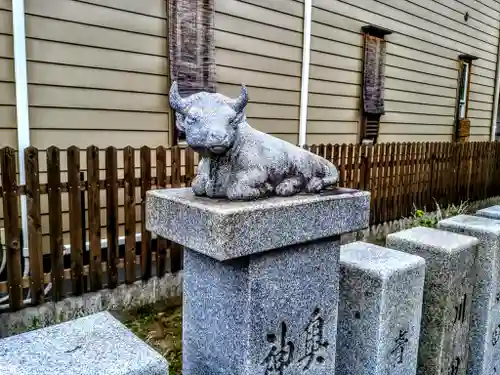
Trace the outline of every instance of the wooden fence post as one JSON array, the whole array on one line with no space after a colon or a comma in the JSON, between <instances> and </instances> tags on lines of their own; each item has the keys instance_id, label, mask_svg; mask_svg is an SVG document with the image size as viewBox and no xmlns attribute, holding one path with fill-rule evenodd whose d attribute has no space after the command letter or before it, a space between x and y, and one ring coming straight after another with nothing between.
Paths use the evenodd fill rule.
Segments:
<instances>
[{"instance_id":1,"label":"wooden fence post","mask_svg":"<svg viewBox=\"0 0 500 375\"><path fill-rule=\"evenodd\" d=\"M74 295L81 295L84 291L83 263L82 232L82 219L81 196L80 191L81 187L80 174L80 149L72 145L67 151L68 168L69 202L70 230L71 258L71 266L72 290Z\"/></svg>"},{"instance_id":2,"label":"wooden fence post","mask_svg":"<svg viewBox=\"0 0 500 375\"><path fill-rule=\"evenodd\" d=\"M165 147L161 146L156 148L156 156L157 162L156 166L157 176L157 188L166 188L167 184L166 161L166 152ZM164 276L166 269L166 256L168 244L167 240L163 238L159 237L157 240L156 265L156 275L160 277Z\"/></svg>"},{"instance_id":3,"label":"wooden fence post","mask_svg":"<svg viewBox=\"0 0 500 375\"><path fill-rule=\"evenodd\" d=\"M99 149L95 146L89 146L87 149L87 168L88 190L88 201L89 243L90 259L89 263L90 269L90 287L91 291L97 291L101 289L103 284L102 277L101 237L100 202L99 169Z\"/></svg>"},{"instance_id":4,"label":"wooden fence post","mask_svg":"<svg viewBox=\"0 0 500 375\"><path fill-rule=\"evenodd\" d=\"M43 303L44 299L44 283L43 260L41 221L40 192L38 149L31 147L25 149L26 191L28 218L28 242L30 266L30 281L31 303L35 305Z\"/></svg>"},{"instance_id":5,"label":"wooden fence post","mask_svg":"<svg viewBox=\"0 0 500 375\"><path fill-rule=\"evenodd\" d=\"M151 234L146 228L146 192L151 189L151 150L147 145L140 148L140 154L141 164L140 168L141 174L141 259L141 265L142 279L147 281L151 276L152 257L151 238Z\"/></svg>"},{"instance_id":6,"label":"wooden fence post","mask_svg":"<svg viewBox=\"0 0 500 375\"><path fill-rule=\"evenodd\" d=\"M172 176L171 185L174 189L181 186L181 159L180 150L178 146L174 146L171 150L172 164ZM182 246L176 243L171 242L170 251L170 272L174 273L182 269L182 259L183 255Z\"/></svg>"},{"instance_id":7,"label":"wooden fence post","mask_svg":"<svg viewBox=\"0 0 500 375\"><path fill-rule=\"evenodd\" d=\"M106 202L107 226L107 252L108 270L108 288L112 289L117 287L118 283L118 273L117 264L119 259L118 232L118 178L117 174L118 170L117 159L117 151L115 147L108 147L106 150Z\"/></svg>"},{"instance_id":8,"label":"wooden fence post","mask_svg":"<svg viewBox=\"0 0 500 375\"><path fill-rule=\"evenodd\" d=\"M52 299L57 302L63 298L64 294L64 275L63 252L62 217L61 182L60 153L59 148L52 146L47 149L48 198L49 208L50 245L51 259L51 265Z\"/></svg>"},{"instance_id":9,"label":"wooden fence post","mask_svg":"<svg viewBox=\"0 0 500 375\"><path fill-rule=\"evenodd\" d=\"M16 176L16 164L15 150L9 147L6 147L0 150L0 160L2 176L4 222L5 230L7 266L7 271L9 294L9 305L12 310L20 310L23 306L23 295L21 265L20 232Z\"/></svg>"},{"instance_id":10,"label":"wooden fence post","mask_svg":"<svg viewBox=\"0 0 500 375\"><path fill-rule=\"evenodd\" d=\"M136 258L136 218L135 211L136 207L135 202L136 187L135 182L135 160L134 149L129 146L123 150L124 162L124 171L125 175L124 182L124 191L125 231L125 275L126 283L129 284L135 282L136 278L135 274Z\"/></svg>"}]
</instances>

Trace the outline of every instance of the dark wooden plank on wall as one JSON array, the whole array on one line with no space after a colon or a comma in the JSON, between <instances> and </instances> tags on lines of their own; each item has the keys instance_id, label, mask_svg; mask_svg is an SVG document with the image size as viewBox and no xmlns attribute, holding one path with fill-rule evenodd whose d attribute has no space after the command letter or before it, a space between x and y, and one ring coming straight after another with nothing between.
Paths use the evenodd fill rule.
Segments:
<instances>
[{"instance_id":1,"label":"dark wooden plank on wall","mask_svg":"<svg viewBox=\"0 0 500 375\"><path fill-rule=\"evenodd\" d=\"M135 273L136 257L136 228L135 205L135 166L134 149L129 146L123 150L124 164L124 172L125 176L124 183L124 191L125 229L125 279L127 284L135 283L136 277Z\"/></svg>"},{"instance_id":2,"label":"dark wooden plank on wall","mask_svg":"<svg viewBox=\"0 0 500 375\"><path fill-rule=\"evenodd\" d=\"M64 282L63 246L62 223L62 218L61 181L60 152L59 148L52 146L47 149L47 168L49 215L50 239L51 273L52 290L51 288L52 300L57 301L62 299L64 295Z\"/></svg>"},{"instance_id":3,"label":"dark wooden plank on wall","mask_svg":"<svg viewBox=\"0 0 500 375\"><path fill-rule=\"evenodd\" d=\"M108 147L105 152L106 162L106 202L107 224L107 235L108 279L108 288L112 289L117 287L119 281L117 265L119 261L118 225L118 178L117 174L118 170L117 157L117 151L115 147Z\"/></svg>"},{"instance_id":4,"label":"dark wooden plank on wall","mask_svg":"<svg viewBox=\"0 0 500 375\"><path fill-rule=\"evenodd\" d=\"M80 149L72 145L67 151L68 175L70 229L71 263L72 291L74 295L80 295L84 292L83 265L83 258L82 215L82 210L80 188L81 188L80 173Z\"/></svg>"},{"instance_id":5,"label":"dark wooden plank on wall","mask_svg":"<svg viewBox=\"0 0 500 375\"><path fill-rule=\"evenodd\" d=\"M40 191L38 149L31 147L27 147L24 154L26 177L26 194L28 217L28 243L30 266L30 281L31 303L35 305L43 303L44 299L44 283L43 258L41 220Z\"/></svg>"},{"instance_id":6,"label":"dark wooden plank on wall","mask_svg":"<svg viewBox=\"0 0 500 375\"><path fill-rule=\"evenodd\" d=\"M23 295L21 265L20 229L17 191L16 174L17 164L15 154L15 150L9 147L0 150L0 160L2 176L3 198L3 206L5 233L7 266L7 280L9 288L9 305L12 310L20 310L23 306Z\"/></svg>"},{"instance_id":7,"label":"dark wooden plank on wall","mask_svg":"<svg viewBox=\"0 0 500 375\"><path fill-rule=\"evenodd\" d=\"M101 289L103 284L101 248L101 226L100 213L99 158L99 149L95 146L89 146L87 149L87 168L88 190L88 225L89 229L90 267L90 287L91 291L97 291Z\"/></svg>"},{"instance_id":8,"label":"dark wooden plank on wall","mask_svg":"<svg viewBox=\"0 0 500 375\"><path fill-rule=\"evenodd\" d=\"M162 146L156 147L157 188L166 188L167 184L166 161L166 149ZM165 273L166 269L166 260L168 244L166 239L159 237L157 241L156 274L158 277L162 277Z\"/></svg>"},{"instance_id":9,"label":"dark wooden plank on wall","mask_svg":"<svg viewBox=\"0 0 500 375\"><path fill-rule=\"evenodd\" d=\"M143 146L140 150L140 158L141 166L140 164L141 180L141 259L141 267L142 279L147 281L151 276L152 258L151 237L151 233L146 228L146 194L151 188L151 151L149 147Z\"/></svg>"}]
</instances>

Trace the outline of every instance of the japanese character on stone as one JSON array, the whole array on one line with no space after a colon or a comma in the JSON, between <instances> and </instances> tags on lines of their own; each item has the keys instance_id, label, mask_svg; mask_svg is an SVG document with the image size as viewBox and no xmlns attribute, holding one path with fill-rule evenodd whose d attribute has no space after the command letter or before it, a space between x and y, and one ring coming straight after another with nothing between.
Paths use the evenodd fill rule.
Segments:
<instances>
[{"instance_id":1,"label":"japanese character on stone","mask_svg":"<svg viewBox=\"0 0 500 375\"><path fill-rule=\"evenodd\" d=\"M400 330L399 335L395 340L395 345L392 351L391 350L391 354L396 355L397 359L397 363L399 364L403 363L403 359L404 351L408 342L409 341L407 336L408 334L408 330L404 329L406 330Z\"/></svg>"},{"instance_id":2,"label":"japanese character on stone","mask_svg":"<svg viewBox=\"0 0 500 375\"><path fill-rule=\"evenodd\" d=\"M267 355L261 364L266 366L265 371L265 375L272 374L276 374L283 375L284 369L290 365L293 359L294 351L294 344L290 341L286 341L287 328L286 323L282 322L281 325L281 333L279 343L275 334L271 333L267 335L267 340L272 346Z\"/></svg>"},{"instance_id":3,"label":"japanese character on stone","mask_svg":"<svg viewBox=\"0 0 500 375\"><path fill-rule=\"evenodd\" d=\"M321 364L325 362L325 357L321 353L321 349L327 349L329 345L328 341L324 339L324 320L320 314L320 309L316 308L312 314L309 322L305 328L305 339L304 356L298 360L305 363L303 370L308 370L314 362Z\"/></svg>"},{"instance_id":4,"label":"japanese character on stone","mask_svg":"<svg viewBox=\"0 0 500 375\"><path fill-rule=\"evenodd\" d=\"M461 361L459 357L456 357L452 362L449 369L448 374L449 375L458 375L461 362Z\"/></svg>"}]
</instances>

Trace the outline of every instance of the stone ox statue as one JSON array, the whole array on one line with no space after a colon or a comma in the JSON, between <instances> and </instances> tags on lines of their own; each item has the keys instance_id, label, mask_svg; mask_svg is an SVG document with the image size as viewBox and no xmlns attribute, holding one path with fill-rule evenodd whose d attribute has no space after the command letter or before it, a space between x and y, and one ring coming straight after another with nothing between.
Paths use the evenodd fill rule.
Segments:
<instances>
[{"instance_id":1,"label":"stone ox statue","mask_svg":"<svg viewBox=\"0 0 500 375\"><path fill-rule=\"evenodd\" d=\"M248 93L246 87L242 85L241 94L236 100L216 93L200 92L185 98L180 97L176 81L171 88L169 97L171 106L176 112L176 125L186 136L186 141L201 157L192 187L195 195L216 198L227 198L231 200L251 200L266 197L271 195L290 196L300 192L316 193L338 181L338 173L336 167L327 160L287 142L256 130L248 124L244 111L248 101Z\"/></svg>"}]
</instances>

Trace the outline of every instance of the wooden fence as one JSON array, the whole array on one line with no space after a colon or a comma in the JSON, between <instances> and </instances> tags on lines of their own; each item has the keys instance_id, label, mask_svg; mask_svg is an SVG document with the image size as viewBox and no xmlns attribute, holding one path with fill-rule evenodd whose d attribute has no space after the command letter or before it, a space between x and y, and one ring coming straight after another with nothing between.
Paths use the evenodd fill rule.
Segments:
<instances>
[{"instance_id":1,"label":"wooden fence","mask_svg":"<svg viewBox=\"0 0 500 375\"><path fill-rule=\"evenodd\" d=\"M145 228L144 196L148 189L189 186L194 176L197 157L190 149L158 147L154 150L143 146L139 151L129 147L118 150L112 146L102 151L91 145L85 151L74 147L62 151L55 147L40 151L32 147L25 150L26 184L18 185L17 152L10 148L0 149L0 203L3 207L3 225L5 232L6 276L3 280L0 268L0 293L13 311L27 304L39 304L48 299L57 301L65 297L117 286L122 278L126 283L175 272L182 268L181 247L164 239L154 239ZM339 167L339 186L372 191L370 224L377 224L412 215L415 207L433 209L435 202L444 205L469 200L476 200L500 194L500 143L398 143L369 145L308 145L309 150L330 160ZM28 215L28 227L29 273L21 249L20 196L26 196ZM141 235L138 247L136 234L139 230Z\"/></svg>"}]
</instances>

